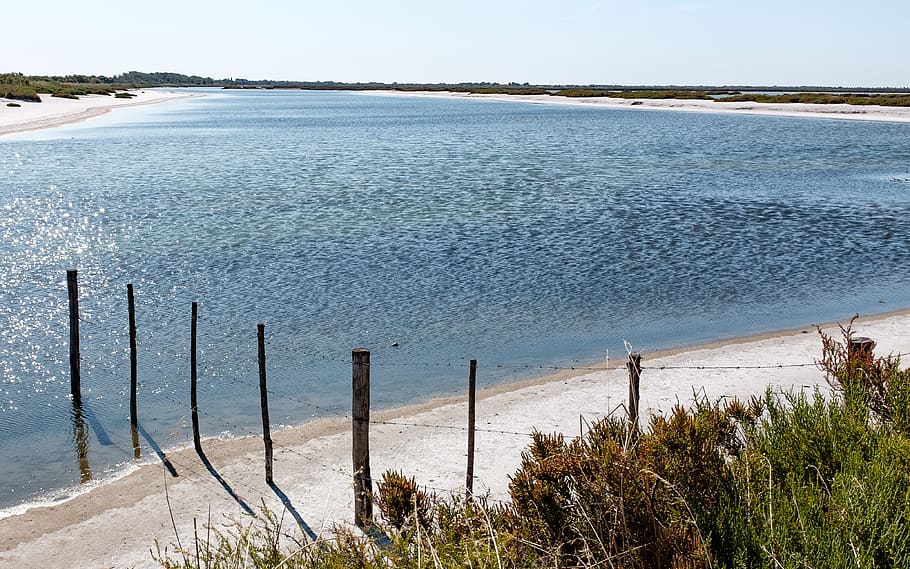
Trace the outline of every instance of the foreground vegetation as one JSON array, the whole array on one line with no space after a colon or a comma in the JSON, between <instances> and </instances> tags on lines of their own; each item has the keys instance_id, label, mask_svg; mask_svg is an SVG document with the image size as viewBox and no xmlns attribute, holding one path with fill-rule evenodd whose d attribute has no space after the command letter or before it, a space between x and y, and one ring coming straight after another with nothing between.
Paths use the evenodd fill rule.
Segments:
<instances>
[{"instance_id":1,"label":"foreground vegetation","mask_svg":"<svg viewBox=\"0 0 910 569\"><path fill-rule=\"evenodd\" d=\"M668 417L654 417L640 435L623 420L611 417L593 425L585 437L568 440L560 434L536 434L510 484L511 499L506 503L440 498L422 491L412 478L388 471L378 487L377 504L384 518L365 537L344 529L319 542L294 542L279 516L264 510L264 524L209 531L186 551L168 556L159 549L155 558L167 569L242 567L274 568L359 567L587 568L910 567L910 371L899 371L896 360L855 352L823 334L823 355L818 364L827 372L833 395L768 394L750 401L710 402L699 398L691 409L676 407Z\"/></svg>"}]
</instances>

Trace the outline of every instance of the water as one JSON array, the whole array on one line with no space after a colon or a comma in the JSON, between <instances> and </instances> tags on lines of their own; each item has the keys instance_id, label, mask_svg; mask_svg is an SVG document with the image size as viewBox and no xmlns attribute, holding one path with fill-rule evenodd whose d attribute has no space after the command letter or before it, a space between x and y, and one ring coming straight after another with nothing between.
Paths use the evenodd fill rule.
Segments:
<instances>
[{"instance_id":1,"label":"water","mask_svg":"<svg viewBox=\"0 0 910 569\"><path fill-rule=\"evenodd\" d=\"M142 459L153 457L150 445L186 444L188 433L190 303L199 301L200 419L204 435L258 433L257 322L266 324L272 423L289 425L346 412L350 401L350 348L365 346L373 351L373 405L389 406L465 390L467 359L480 359L480 383L488 386L535 372L490 364L569 365L623 353L623 339L646 351L910 306L910 199L910 125L825 120L598 109L477 101L384 97L332 92L216 92L211 96L119 111L83 124L0 138L0 379L0 507L67 493L82 480L98 479L133 460L128 401L129 366L126 283L137 291ZM66 274L67 268L79 268L84 402L81 417L74 417L69 392Z\"/></svg>"}]
</instances>

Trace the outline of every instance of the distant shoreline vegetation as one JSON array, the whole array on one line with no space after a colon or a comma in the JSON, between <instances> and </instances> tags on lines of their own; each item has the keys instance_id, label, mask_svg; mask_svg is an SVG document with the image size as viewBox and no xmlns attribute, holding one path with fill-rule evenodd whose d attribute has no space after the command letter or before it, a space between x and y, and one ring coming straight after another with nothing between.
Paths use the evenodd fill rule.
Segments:
<instances>
[{"instance_id":1,"label":"distant shoreline vegetation","mask_svg":"<svg viewBox=\"0 0 910 569\"><path fill-rule=\"evenodd\" d=\"M27 76L20 73L0 73L0 98L27 102L41 102L38 93L49 93L54 97L75 98L88 94L111 95L120 98L130 97L126 90L156 87L216 87L230 89L368 90L458 92L471 94L550 95L576 98L603 97L630 99L692 99L715 100L721 103L734 102L837 104L895 106L910 107L910 88L886 88L799 86L700 86L536 85L513 83L502 84L485 82L449 84L349 83L329 81L307 82L236 79L222 79L165 72L150 73L131 71L110 77L97 75Z\"/></svg>"}]
</instances>

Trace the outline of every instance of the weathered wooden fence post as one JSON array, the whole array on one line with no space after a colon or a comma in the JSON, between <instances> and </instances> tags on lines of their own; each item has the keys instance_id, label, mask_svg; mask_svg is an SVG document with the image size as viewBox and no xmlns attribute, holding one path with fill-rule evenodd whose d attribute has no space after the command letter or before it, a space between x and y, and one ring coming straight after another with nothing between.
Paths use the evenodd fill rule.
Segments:
<instances>
[{"instance_id":1,"label":"weathered wooden fence post","mask_svg":"<svg viewBox=\"0 0 910 569\"><path fill-rule=\"evenodd\" d=\"M860 360L871 362L874 356L873 352L876 345L876 343L873 339L866 337L851 337L847 346L848 352L848 357L851 361Z\"/></svg>"},{"instance_id":2,"label":"weathered wooden fence post","mask_svg":"<svg viewBox=\"0 0 910 569\"><path fill-rule=\"evenodd\" d=\"M468 415L468 427L466 485L466 500L471 500L473 495L474 468L475 438L476 400L476 374L477 360L470 360L469 373Z\"/></svg>"},{"instance_id":3,"label":"weathered wooden fence post","mask_svg":"<svg viewBox=\"0 0 910 569\"><path fill-rule=\"evenodd\" d=\"M372 483L369 456L369 423L370 401L370 352L366 349L353 349L352 354L352 384L353 390L352 413L353 443L352 452L354 475L354 522L357 527L363 528L372 522Z\"/></svg>"},{"instance_id":4,"label":"weathered wooden fence post","mask_svg":"<svg viewBox=\"0 0 910 569\"><path fill-rule=\"evenodd\" d=\"M627 365L629 372L629 409L628 409L630 428L630 433L637 434L639 430L639 408L641 360L641 353L630 353Z\"/></svg>"},{"instance_id":5,"label":"weathered wooden fence post","mask_svg":"<svg viewBox=\"0 0 910 569\"><path fill-rule=\"evenodd\" d=\"M267 388L266 377L266 363L264 329L264 324L260 323L257 327L258 331L259 375L259 380L261 407L263 430L263 438L265 450L265 479L268 484L273 484L273 447L270 435L270 431Z\"/></svg>"},{"instance_id":6,"label":"weathered wooden fence post","mask_svg":"<svg viewBox=\"0 0 910 569\"><path fill-rule=\"evenodd\" d=\"M132 427L136 428L138 425L137 402L137 389L138 385L137 374L137 350L135 308L133 284L127 284L129 323L130 361L130 422Z\"/></svg>"},{"instance_id":7,"label":"weathered wooden fence post","mask_svg":"<svg viewBox=\"0 0 910 569\"><path fill-rule=\"evenodd\" d=\"M134 294L133 286L130 282L127 286L129 329L130 355L130 420L133 446L134 450L134 457L138 459L141 455L140 452L138 432L137 394L138 384L138 377L137 368L138 364L136 330Z\"/></svg>"},{"instance_id":8,"label":"weathered wooden fence post","mask_svg":"<svg viewBox=\"0 0 910 569\"><path fill-rule=\"evenodd\" d=\"M77 270L67 270L67 278L70 321L70 359L71 381L71 393L74 404L81 405L80 339L79 324L78 287Z\"/></svg>"},{"instance_id":9,"label":"weathered wooden fence post","mask_svg":"<svg viewBox=\"0 0 910 569\"><path fill-rule=\"evenodd\" d=\"M202 453L198 415L197 386L197 326L198 306L197 302L192 302L192 309L191 332L191 402L191 416L193 433L194 447L198 453Z\"/></svg>"}]
</instances>

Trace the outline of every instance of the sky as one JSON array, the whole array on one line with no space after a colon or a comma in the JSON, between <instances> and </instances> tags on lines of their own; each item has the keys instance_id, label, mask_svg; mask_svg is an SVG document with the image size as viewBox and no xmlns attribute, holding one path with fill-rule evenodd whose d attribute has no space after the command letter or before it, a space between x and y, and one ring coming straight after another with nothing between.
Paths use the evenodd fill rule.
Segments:
<instances>
[{"instance_id":1,"label":"sky","mask_svg":"<svg viewBox=\"0 0 910 569\"><path fill-rule=\"evenodd\" d=\"M115 2L110 0L42 0L4 4L0 71L39 75L94 74L110 76L128 71L167 71L220 78L405 83L511 82L540 84L705 85L793 85L910 87L910 58L905 40L910 24L910 0L766 0L757 3L738 0L446 0L148 0Z\"/></svg>"}]
</instances>

